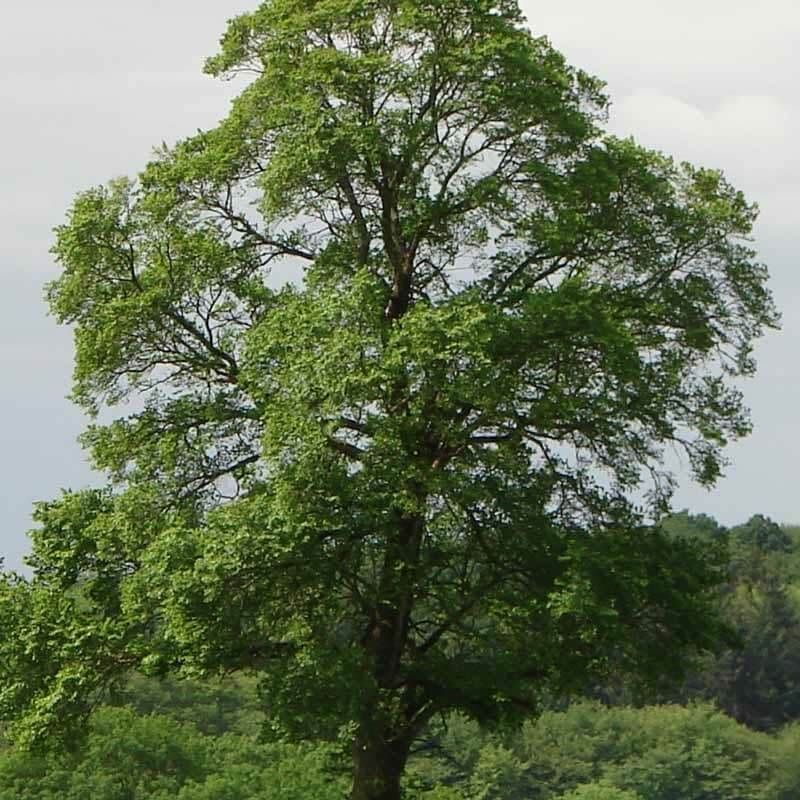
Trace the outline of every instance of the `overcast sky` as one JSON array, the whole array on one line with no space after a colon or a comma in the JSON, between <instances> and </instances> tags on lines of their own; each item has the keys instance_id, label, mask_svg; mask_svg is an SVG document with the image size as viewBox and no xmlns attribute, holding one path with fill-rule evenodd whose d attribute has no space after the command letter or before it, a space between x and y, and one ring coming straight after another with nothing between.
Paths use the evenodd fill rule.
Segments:
<instances>
[{"instance_id":1,"label":"overcast sky","mask_svg":"<svg viewBox=\"0 0 800 800\"><path fill-rule=\"evenodd\" d=\"M46 316L41 285L57 273L48 252L55 226L77 191L141 169L154 147L213 125L224 113L234 87L201 75L202 60L213 53L227 18L253 7L256 1L166 0L32 0L5 8L0 31L0 431L0 553L12 569L21 566L32 503L94 480L75 441L84 421L66 399L71 371L71 335ZM635 0L563 0L539 4L528 0L522 4L535 34L547 34L570 62L606 79L613 102L611 128L681 158L724 169L729 178L762 206L756 245L772 272L772 286L784 316L783 331L765 338L758 350L759 374L744 387L756 424L752 437L729 448L732 463L725 478L709 493L683 482L674 505L708 513L729 525L761 512L783 522L800 522L795 451L800 438L800 367L798 363L800 278L795 268L800 170L800 101L795 85L800 72L800 8L788 0L673 0L669 3Z\"/></svg>"}]
</instances>

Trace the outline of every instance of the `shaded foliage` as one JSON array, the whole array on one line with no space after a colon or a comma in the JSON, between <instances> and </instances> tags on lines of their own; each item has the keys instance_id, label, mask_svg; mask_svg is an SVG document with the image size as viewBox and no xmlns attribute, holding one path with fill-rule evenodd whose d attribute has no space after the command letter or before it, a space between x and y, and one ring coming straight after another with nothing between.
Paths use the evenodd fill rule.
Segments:
<instances>
[{"instance_id":1,"label":"shaded foliage","mask_svg":"<svg viewBox=\"0 0 800 800\"><path fill-rule=\"evenodd\" d=\"M771 730L800 717L800 607L797 602L800 585L800 547L790 528L782 527L763 515L757 514L744 523L726 530L710 517L682 512L666 518L661 524L672 535L707 542L709 547L725 544L729 561L729 578L721 590L718 604L724 618L737 634L739 642L737 647L721 649L690 674L682 691L668 695L676 700L697 699L711 700L735 719L759 730Z\"/></svg>"}]
</instances>

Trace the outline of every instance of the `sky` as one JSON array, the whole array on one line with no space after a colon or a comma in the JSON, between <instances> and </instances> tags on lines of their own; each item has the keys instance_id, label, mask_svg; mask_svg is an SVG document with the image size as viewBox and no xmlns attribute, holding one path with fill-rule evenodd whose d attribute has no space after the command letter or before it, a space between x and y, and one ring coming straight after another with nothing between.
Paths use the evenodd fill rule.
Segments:
<instances>
[{"instance_id":1,"label":"sky","mask_svg":"<svg viewBox=\"0 0 800 800\"><path fill-rule=\"evenodd\" d=\"M53 227L61 222L75 193L121 175L133 175L145 164L154 148L216 124L237 87L202 75L202 60L214 53L227 18L254 7L256 0L137 0L30 0L4 9L0 39L0 440L0 555L11 570L22 566L33 503L102 480L91 472L76 439L86 420L68 401L72 352L71 334L47 316L42 286L58 274L49 252ZM561 0L545 3L522 0L532 32L547 35L569 62L606 80L612 101L610 129L679 158L723 170L729 179L762 207L754 244L773 275L771 285L783 315L783 329L764 338L757 349L759 373L742 387L753 414L754 434L728 448L731 465L711 492L692 486L682 471L674 507L709 513L728 526L761 512L782 523L800 522L795 451L800 440L800 317L794 312L800 298L800 275L795 267L800 195L800 100L795 83L800 71L800 7L787 0L673 0L669 3L635 0Z\"/></svg>"}]
</instances>

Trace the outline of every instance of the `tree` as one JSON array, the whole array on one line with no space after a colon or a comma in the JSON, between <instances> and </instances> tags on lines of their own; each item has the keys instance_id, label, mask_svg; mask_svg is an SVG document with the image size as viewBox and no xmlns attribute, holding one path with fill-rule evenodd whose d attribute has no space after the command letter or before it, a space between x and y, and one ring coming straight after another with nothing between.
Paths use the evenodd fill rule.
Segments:
<instances>
[{"instance_id":1,"label":"tree","mask_svg":"<svg viewBox=\"0 0 800 800\"><path fill-rule=\"evenodd\" d=\"M700 546L670 540L646 524L648 513L665 512L672 480L659 459L665 446L683 449L699 482L710 485L720 473L722 445L748 431L747 412L729 378L752 374L751 342L777 319L761 267L747 241L756 212L718 171L695 168L602 133L607 104L600 81L568 66L546 40L531 35L514 0L272 0L231 22L208 72L252 77L221 125L160 152L136 181L119 181L78 195L53 247L64 273L47 290L52 313L75 330L74 399L98 417L83 437L95 465L109 474L109 488L65 495L38 507L30 581L8 575L2 594L2 715L25 742L63 733L122 673L257 671L276 735L349 739L353 758L353 800L395 800L411 744L435 715L456 709L484 722L531 712L541 692L568 693L615 670L651 682L680 673L684 653L709 647L721 631L710 604L720 565L703 561ZM295 277L284 285L268 275L273 267ZM647 486L650 506L636 505Z\"/></svg>"},{"instance_id":2,"label":"tree","mask_svg":"<svg viewBox=\"0 0 800 800\"><path fill-rule=\"evenodd\" d=\"M778 525L760 515L755 515L747 523L731 528L732 552L731 579L721 600L722 617L739 635L741 646L723 650L701 670L690 677L682 696L710 698L722 709L740 722L760 730L772 730L800 717L800 683L797 676L800 663L800 618L791 598L791 587L786 572L792 561L792 540Z\"/></svg>"},{"instance_id":3,"label":"tree","mask_svg":"<svg viewBox=\"0 0 800 800\"><path fill-rule=\"evenodd\" d=\"M792 532L760 514L754 515L746 522L725 530L711 517L681 512L663 517L658 524L669 536L695 539L729 554L728 579L720 588L719 613L740 640L736 646L723 646L688 673L681 686L669 689L659 699L683 703L700 699L712 702L739 722L758 730L773 730L800 717L800 683L797 678L800 661L800 619L796 602L797 550ZM631 700L629 694L612 685L595 692L608 701L620 704Z\"/></svg>"},{"instance_id":4,"label":"tree","mask_svg":"<svg viewBox=\"0 0 800 800\"><path fill-rule=\"evenodd\" d=\"M792 550L793 544L792 538L789 533L771 519L760 514L755 514L748 521L731 529L731 536L738 549L754 548L764 552L779 553L785 554Z\"/></svg>"},{"instance_id":5,"label":"tree","mask_svg":"<svg viewBox=\"0 0 800 800\"><path fill-rule=\"evenodd\" d=\"M660 526L669 535L675 537L694 538L709 543L719 542L724 540L727 534L727 529L722 526L711 516L704 514L692 515L686 509L670 514L658 521Z\"/></svg>"},{"instance_id":6,"label":"tree","mask_svg":"<svg viewBox=\"0 0 800 800\"><path fill-rule=\"evenodd\" d=\"M571 800L579 798L627 798L631 795L652 800L727 798L739 800L762 800L796 796L798 770L788 755L797 744L797 731L787 726L778 738L749 730L711 705L701 704L630 707L610 707L586 701L573 702L565 711L547 711L513 731L485 732L455 716L455 738L449 730L439 732L435 747L425 747L423 758L413 758L410 769L420 787L446 786L467 800L498 797L507 800Z\"/></svg>"},{"instance_id":7,"label":"tree","mask_svg":"<svg viewBox=\"0 0 800 800\"><path fill-rule=\"evenodd\" d=\"M745 728L711 706L705 705L610 708L586 702L573 704L565 713L544 713L534 724L527 725L513 750L528 772L529 791L508 797L570 798L594 791L600 792L603 786L612 798L611 787L653 800L716 798L736 798L740 800L764 800L775 797L775 781L780 755L773 739Z\"/></svg>"}]
</instances>

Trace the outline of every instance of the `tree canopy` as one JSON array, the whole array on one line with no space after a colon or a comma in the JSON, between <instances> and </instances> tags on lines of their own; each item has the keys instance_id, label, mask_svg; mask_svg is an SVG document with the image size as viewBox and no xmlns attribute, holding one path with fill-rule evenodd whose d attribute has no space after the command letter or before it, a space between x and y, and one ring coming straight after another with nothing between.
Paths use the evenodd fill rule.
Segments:
<instances>
[{"instance_id":1,"label":"tree canopy","mask_svg":"<svg viewBox=\"0 0 800 800\"><path fill-rule=\"evenodd\" d=\"M578 701L559 713L550 711L512 731L491 734L457 714L433 729L412 756L404 783L405 796L421 800L674 800L794 800L800 788L800 767L795 756L800 738L798 725L788 726L776 736L751 731L707 705L610 708ZM92 717L85 740L74 752L37 754L0 746L0 800L129 800L134 797L146 800L342 800L348 781L339 756L330 745L259 743L246 735L207 729L207 700L219 689L226 696L235 689L186 680L180 690L170 681L158 713L136 714L132 708L101 706ZM156 681L137 680L126 696L148 707L151 691L161 691ZM198 698L197 719L191 719L192 707L183 703L193 694ZM226 718L234 725L248 698L242 696L242 706Z\"/></svg>"},{"instance_id":2,"label":"tree canopy","mask_svg":"<svg viewBox=\"0 0 800 800\"><path fill-rule=\"evenodd\" d=\"M533 711L541 694L571 692L613 671L650 682L679 674L687 652L711 647L721 630L711 602L721 567L701 544L663 535L646 521L666 509L673 480L661 462L665 447L683 451L697 480L710 486L721 472L723 445L750 428L734 378L753 374L752 342L777 316L749 239L756 211L719 171L696 168L603 132L608 103L600 81L570 66L545 38L533 36L510 0L271 0L231 22L208 73L250 78L220 125L161 151L136 180L118 180L78 195L53 247L63 271L47 290L51 311L75 334L74 400L96 417L83 441L109 487L73 493L38 506L29 580L7 575L0 599L0 714L24 742L62 734L129 670L192 675L238 670L257 671L276 736L343 738L353 741L354 800L394 799L411 744L435 715L457 709L484 722Z\"/></svg>"}]
</instances>

